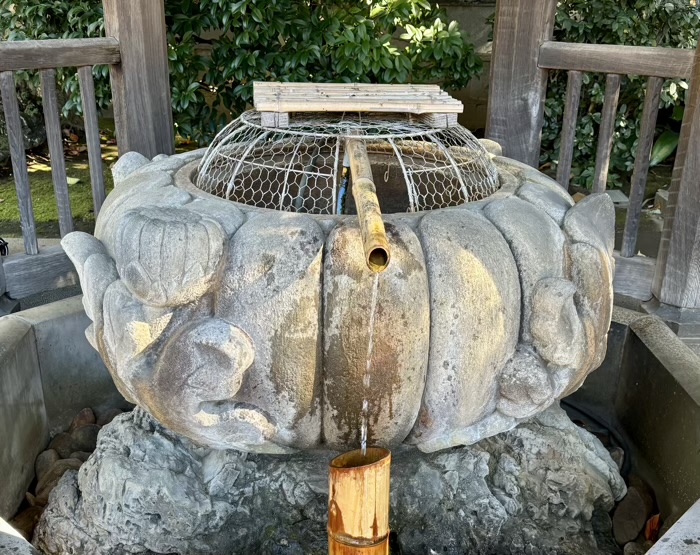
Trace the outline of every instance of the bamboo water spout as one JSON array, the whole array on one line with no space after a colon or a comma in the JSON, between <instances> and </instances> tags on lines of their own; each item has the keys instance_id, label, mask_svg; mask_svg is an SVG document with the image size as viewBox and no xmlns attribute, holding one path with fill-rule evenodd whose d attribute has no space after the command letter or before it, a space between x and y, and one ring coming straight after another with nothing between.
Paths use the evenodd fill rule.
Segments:
<instances>
[{"instance_id":1,"label":"bamboo water spout","mask_svg":"<svg viewBox=\"0 0 700 555\"><path fill-rule=\"evenodd\" d=\"M346 148L349 155L352 178L352 191L357 210L366 262L370 270L374 272L383 272L387 267L390 260L390 250L374 183L369 159L364 141L356 139L347 139Z\"/></svg>"},{"instance_id":2,"label":"bamboo water spout","mask_svg":"<svg viewBox=\"0 0 700 555\"><path fill-rule=\"evenodd\" d=\"M369 447L364 457L359 449L340 455L331 461L329 471L329 507L328 530L329 555L389 555L389 505L391 452L383 448Z\"/></svg>"}]
</instances>

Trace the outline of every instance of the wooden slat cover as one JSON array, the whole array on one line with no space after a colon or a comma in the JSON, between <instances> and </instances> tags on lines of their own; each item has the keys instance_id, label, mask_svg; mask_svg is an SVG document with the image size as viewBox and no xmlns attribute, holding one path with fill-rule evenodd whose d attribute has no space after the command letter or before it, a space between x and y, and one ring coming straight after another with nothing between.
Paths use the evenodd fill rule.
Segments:
<instances>
[{"instance_id":1,"label":"wooden slat cover","mask_svg":"<svg viewBox=\"0 0 700 555\"><path fill-rule=\"evenodd\" d=\"M113 36L104 38L66 39L31 40L17 41L0 41L0 71L7 71L56 68L63 67L76 67L84 65L110 64L116 64L120 62L119 42Z\"/></svg>"},{"instance_id":2,"label":"wooden slat cover","mask_svg":"<svg viewBox=\"0 0 700 555\"><path fill-rule=\"evenodd\" d=\"M56 198L60 233L61 237L73 231L73 222L68 189L63 144L56 91L55 74L55 69L46 69L41 71L42 100L46 132L50 155L51 169L54 192Z\"/></svg>"},{"instance_id":3,"label":"wooden slat cover","mask_svg":"<svg viewBox=\"0 0 700 555\"><path fill-rule=\"evenodd\" d=\"M538 66L543 69L552 69L575 70L585 72L614 73L624 75L634 75L689 79L691 75L694 51L690 49L612 45L598 45L547 41L540 46Z\"/></svg>"},{"instance_id":4,"label":"wooden slat cover","mask_svg":"<svg viewBox=\"0 0 700 555\"><path fill-rule=\"evenodd\" d=\"M17 99L13 71L0 72L0 88L6 122L7 132L14 178L20 213L20 218L25 250L27 254L34 255L38 253L38 246L28 173L24 145L24 140L21 123L19 107Z\"/></svg>"},{"instance_id":5,"label":"wooden slat cover","mask_svg":"<svg viewBox=\"0 0 700 555\"><path fill-rule=\"evenodd\" d=\"M264 112L395 112L420 114L431 113L460 113L464 110L462 103L443 91L436 85L395 85L353 84L282 83L276 82L270 83L254 82L254 105L256 110Z\"/></svg>"},{"instance_id":6,"label":"wooden slat cover","mask_svg":"<svg viewBox=\"0 0 700 555\"><path fill-rule=\"evenodd\" d=\"M101 156L101 148L94 85L91 66L85 66L78 69L87 147L93 198L94 214L96 218L106 197Z\"/></svg>"},{"instance_id":7,"label":"wooden slat cover","mask_svg":"<svg viewBox=\"0 0 700 555\"><path fill-rule=\"evenodd\" d=\"M641 213L647 181L651 151L653 144L660 101L660 96L664 79L659 77L649 77L647 84L647 88L640 130L640 135L631 182L629 202L621 249L621 257L633 257L635 253Z\"/></svg>"},{"instance_id":8,"label":"wooden slat cover","mask_svg":"<svg viewBox=\"0 0 700 555\"><path fill-rule=\"evenodd\" d=\"M621 79L620 75L614 74L609 74L606 78L606 85L605 94L598 137L598 141L594 173L593 188L593 192L604 192L606 188L609 165L613 144L617 108L620 90L620 83Z\"/></svg>"}]
</instances>

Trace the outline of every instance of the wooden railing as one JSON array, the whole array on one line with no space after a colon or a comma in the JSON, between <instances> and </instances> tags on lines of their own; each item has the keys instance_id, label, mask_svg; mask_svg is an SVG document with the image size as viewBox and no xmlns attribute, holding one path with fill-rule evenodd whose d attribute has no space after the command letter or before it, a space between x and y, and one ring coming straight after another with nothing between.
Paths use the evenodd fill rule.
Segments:
<instances>
[{"instance_id":1,"label":"wooden railing","mask_svg":"<svg viewBox=\"0 0 700 555\"><path fill-rule=\"evenodd\" d=\"M540 154L540 137L543 124L548 72L552 70L568 71L567 91L561 133L557 181L568 189L571 171L577 119L584 72L606 74L605 94L599 129L593 184L593 192L605 192L614 135L615 119L622 75L647 76L646 94L632 178L627 215L620 251L615 253L617 262L614 292L648 302L659 290L669 271L664 260L663 267L653 258L636 255L642 208L663 83L668 78L692 80L695 58L694 50L666 48L568 43L551 41L557 0L498 0L495 24L487 130L487 137L500 142L504 148L504 154L537 167ZM664 258L671 236L670 228L676 209L669 205L659 259ZM686 247L691 249L693 241L685 237ZM691 117L686 109L686 119Z\"/></svg>"},{"instance_id":2,"label":"wooden railing","mask_svg":"<svg viewBox=\"0 0 700 555\"><path fill-rule=\"evenodd\" d=\"M22 232L26 254L36 255L39 251L34 219L22 128L13 72L17 70L39 70L40 75L44 117L61 237L74 230L68 190L59 109L56 92L55 68L77 67L82 103L95 217L98 213L105 198L105 189L100 150L100 141L92 67L97 64L114 64L120 61L119 43L110 37L97 39L0 42L0 85L20 214Z\"/></svg>"},{"instance_id":3,"label":"wooden railing","mask_svg":"<svg viewBox=\"0 0 700 555\"><path fill-rule=\"evenodd\" d=\"M106 194L101 155L98 115L92 69L96 65L109 65L118 152L137 151L150 158L158 154L173 154L174 146L165 25L163 2L154 0L103 0L106 33L111 36L103 38L12 41L0 42L0 88L5 117L25 252L0 259L0 295L6 292L17 299L45 290L77 283L73 267L59 246L39 250L18 100L16 94L14 72L20 70L39 71L44 117L61 238L74 229L68 187L56 87L56 68L77 68L83 111L94 212L98 215Z\"/></svg>"}]
</instances>

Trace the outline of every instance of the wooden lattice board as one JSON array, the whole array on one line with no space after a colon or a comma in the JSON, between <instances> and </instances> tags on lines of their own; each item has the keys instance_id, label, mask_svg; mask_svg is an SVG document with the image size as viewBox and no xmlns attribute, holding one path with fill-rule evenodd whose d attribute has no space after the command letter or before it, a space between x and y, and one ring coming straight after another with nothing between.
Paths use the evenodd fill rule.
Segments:
<instances>
[{"instance_id":1,"label":"wooden lattice board","mask_svg":"<svg viewBox=\"0 0 700 555\"><path fill-rule=\"evenodd\" d=\"M362 112L415 114L422 120L436 127L445 127L456 123L458 114L463 112L463 104L435 85L389 85L350 83L333 83L327 84L307 83L254 82L254 107L261 115L263 125L285 127L288 123L288 114L295 112Z\"/></svg>"}]
</instances>

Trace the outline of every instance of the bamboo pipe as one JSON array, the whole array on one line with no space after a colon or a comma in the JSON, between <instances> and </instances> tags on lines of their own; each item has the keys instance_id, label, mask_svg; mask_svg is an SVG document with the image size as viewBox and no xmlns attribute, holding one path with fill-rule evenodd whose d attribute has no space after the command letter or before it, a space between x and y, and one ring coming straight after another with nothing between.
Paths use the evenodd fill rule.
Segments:
<instances>
[{"instance_id":1,"label":"bamboo pipe","mask_svg":"<svg viewBox=\"0 0 700 555\"><path fill-rule=\"evenodd\" d=\"M328 529L329 555L389 555L389 496L391 452L385 449L374 447L367 447L364 457L359 449L340 455L331 461L329 469L329 508Z\"/></svg>"},{"instance_id":2,"label":"bamboo pipe","mask_svg":"<svg viewBox=\"0 0 700 555\"><path fill-rule=\"evenodd\" d=\"M390 250L374 183L369 159L364 141L356 139L348 139L346 143L346 149L349 155L352 180L352 191L358 215L366 263L370 270L374 272L383 272L388 266L390 259Z\"/></svg>"}]
</instances>

